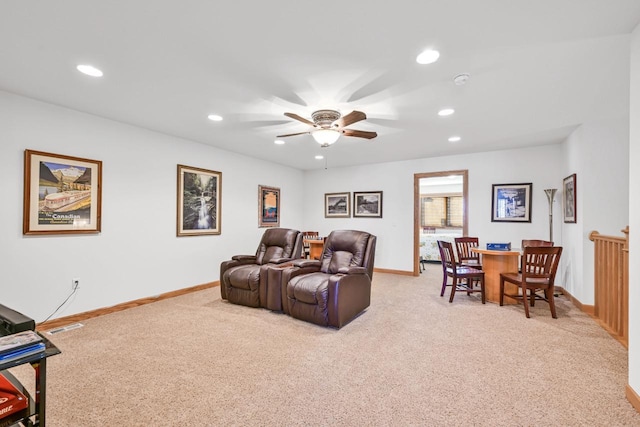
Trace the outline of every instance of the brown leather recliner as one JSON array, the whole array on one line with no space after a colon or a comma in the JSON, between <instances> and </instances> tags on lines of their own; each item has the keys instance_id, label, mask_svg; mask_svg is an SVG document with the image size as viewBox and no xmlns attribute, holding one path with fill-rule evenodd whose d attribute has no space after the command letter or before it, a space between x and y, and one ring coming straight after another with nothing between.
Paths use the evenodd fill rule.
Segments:
<instances>
[{"instance_id":1,"label":"brown leather recliner","mask_svg":"<svg viewBox=\"0 0 640 427\"><path fill-rule=\"evenodd\" d=\"M220 277L221 297L232 303L253 307L266 307L267 293L267 271L268 267L301 258L302 254L302 234L297 230L281 228L269 228L264 233L255 255L234 255L231 260L221 262ZM280 298L280 285L278 281L277 297Z\"/></svg>"},{"instance_id":2,"label":"brown leather recliner","mask_svg":"<svg viewBox=\"0 0 640 427\"><path fill-rule=\"evenodd\" d=\"M366 232L349 230L336 230L327 237L320 260L297 260L293 262L293 267L282 270L283 311L295 318L311 322L319 325L339 328L348 323L370 305L371 285L375 255L376 237Z\"/></svg>"}]
</instances>

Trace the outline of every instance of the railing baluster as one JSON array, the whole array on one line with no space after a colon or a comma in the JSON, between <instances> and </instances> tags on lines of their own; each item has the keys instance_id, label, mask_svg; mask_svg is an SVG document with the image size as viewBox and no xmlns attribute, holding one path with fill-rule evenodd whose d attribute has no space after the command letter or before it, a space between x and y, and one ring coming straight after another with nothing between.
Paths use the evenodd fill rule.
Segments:
<instances>
[{"instance_id":1,"label":"railing baluster","mask_svg":"<svg viewBox=\"0 0 640 427\"><path fill-rule=\"evenodd\" d=\"M608 236L602 235L595 231L590 233L589 239L594 242L594 298L595 302L594 313L600 324L619 340L623 345L628 346L628 227L623 231L626 237Z\"/></svg>"}]
</instances>

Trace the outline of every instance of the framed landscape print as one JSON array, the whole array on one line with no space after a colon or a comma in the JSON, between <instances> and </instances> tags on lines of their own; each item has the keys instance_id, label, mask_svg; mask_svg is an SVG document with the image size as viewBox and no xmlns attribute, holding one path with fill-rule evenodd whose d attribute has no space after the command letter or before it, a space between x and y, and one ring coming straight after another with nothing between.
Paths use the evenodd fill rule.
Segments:
<instances>
[{"instance_id":1,"label":"framed landscape print","mask_svg":"<svg viewBox=\"0 0 640 427\"><path fill-rule=\"evenodd\" d=\"M492 194L492 222L531 222L532 187L532 183L525 183L523 184L494 184Z\"/></svg>"},{"instance_id":2,"label":"framed landscape print","mask_svg":"<svg viewBox=\"0 0 640 427\"><path fill-rule=\"evenodd\" d=\"M221 182L222 176L221 172L186 166L178 164L177 189L177 236L216 235L221 234Z\"/></svg>"},{"instance_id":3,"label":"framed landscape print","mask_svg":"<svg viewBox=\"0 0 640 427\"><path fill-rule=\"evenodd\" d=\"M280 189L278 188L263 186L259 185L259 227L278 227L280 223Z\"/></svg>"},{"instance_id":4,"label":"framed landscape print","mask_svg":"<svg viewBox=\"0 0 640 427\"><path fill-rule=\"evenodd\" d=\"M350 192L346 192L344 193L325 193L325 218L347 218L351 216L350 207Z\"/></svg>"},{"instance_id":5,"label":"framed landscape print","mask_svg":"<svg viewBox=\"0 0 640 427\"><path fill-rule=\"evenodd\" d=\"M576 174L572 174L563 180L563 215L565 223L577 223L576 195Z\"/></svg>"},{"instance_id":6,"label":"framed landscape print","mask_svg":"<svg viewBox=\"0 0 640 427\"><path fill-rule=\"evenodd\" d=\"M383 193L381 190L376 192L354 192L354 210L353 217L382 218L382 197Z\"/></svg>"},{"instance_id":7,"label":"framed landscape print","mask_svg":"<svg viewBox=\"0 0 640 427\"><path fill-rule=\"evenodd\" d=\"M23 234L78 234L99 233L101 229L101 184L102 162L95 160L29 150L25 150L24 181Z\"/></svg>"}]
</instances>

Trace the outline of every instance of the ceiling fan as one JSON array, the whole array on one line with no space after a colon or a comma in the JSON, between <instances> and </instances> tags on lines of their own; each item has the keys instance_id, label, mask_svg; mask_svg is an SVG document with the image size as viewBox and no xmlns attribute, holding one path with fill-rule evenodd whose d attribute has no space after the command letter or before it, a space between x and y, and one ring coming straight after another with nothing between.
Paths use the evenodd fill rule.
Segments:
<instances>
[{"instance_id":1,"label":"ceiling fan","mask_svg":"<svg viewBox=\"0 0 640 427\"><path fill-rule=\"evenodd\" d=\"M284 112L284 115L313 127L314 128L307 131L283 135L279 135L278 138L307 134L311 134L314 139L323 147L327 147L336 142L340 135L370 139L377 137L377 132L348 129L345 128L352 124L366 119L365 113L358 111L353 111L343 116L337 110L323 109L311 113L312 121L293 113Z\"/></svg>"}]
</instances>

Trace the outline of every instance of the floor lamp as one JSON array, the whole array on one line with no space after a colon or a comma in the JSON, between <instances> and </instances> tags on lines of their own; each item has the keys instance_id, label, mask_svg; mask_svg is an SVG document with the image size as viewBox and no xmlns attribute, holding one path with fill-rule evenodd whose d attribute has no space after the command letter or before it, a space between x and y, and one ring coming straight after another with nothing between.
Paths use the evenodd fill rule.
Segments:
<instances>
[{"instance_id":1,"label":"floor lamp","mask_svg":"<svg viewBox=\"0 0 640 427\"><path fill-rule=\"evenodd\" d=\"M557 190L558 189L546 189L544 190L547 196L549 203L549 241L553 242L553 205L555 194Z\"/></svg>"},{"instance_id":2,"label":"floor lamp","mask_svg":"<svg viewBox=\"0 0 640 427\"><path fill-rule=\"evenodd\" d=\"M544 189L549 202L549 241L553 243L553 205L555 194L558 189ZM554 296L559 296L557 289L554 293Z\"/></svg>"}]
</instances>

